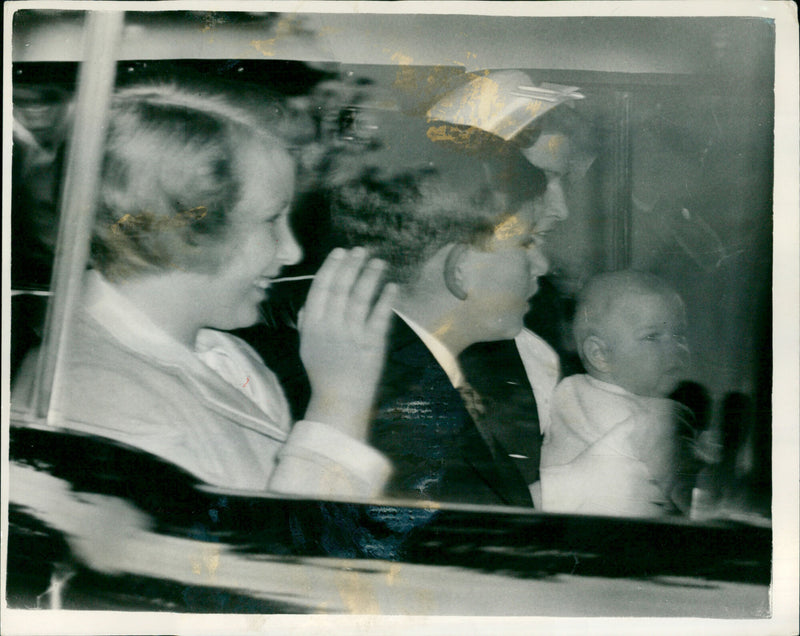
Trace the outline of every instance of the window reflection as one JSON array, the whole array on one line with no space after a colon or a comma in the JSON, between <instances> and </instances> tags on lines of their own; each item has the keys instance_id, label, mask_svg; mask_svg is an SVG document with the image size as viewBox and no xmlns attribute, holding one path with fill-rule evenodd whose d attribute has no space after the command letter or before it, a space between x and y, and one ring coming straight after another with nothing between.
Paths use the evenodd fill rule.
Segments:
<instances>
[{"instance_id":1,"label":"window reflection","mask_svg":"<svg viewBox=\"0 0 800 636\"><path fill-rule=\"evenodd\" d=\"M632 204L630 266L662 276L682 294L689 316L687 336L695 353L684 379L706 396L703 407L686 399L686 391L673 395L693 412L689 426L702 441L696 486L718 507L768 514L770 497L770 427L759 424L770 419L770 342L771 198L772 105L761 89L772 81L769 74L734 84L723 72L713 82L660 85L608 82L597 72L579 87L584 98L531 123L512 139L531 163L558 138L573 145L569 159L543 165L549 184L559 182L562 214L548 230L542 248L551 264L525 316L524 323L556 352L563 375L583 371L573 339L572 324L576 294L588 277L613 266L615 201L610 185L627 178ZM290 82L283 63L192 62L134 62L122 62L124 83L168 74L172 78L210 73L229 86L252 92L254 79L285 104L273 117L274 126L287 138L300 167L293 223L306 256L302 264L287 268L287 275L306 275L316 270L332 246L324 182L343 182L367 165L399 165L417 152L397 114L411 115L417 126L436 99L424 93L427 107L409 106L408 83L397 91L396 74L380 67L358 66L324 71L294 62ZM14 233L12 287L47 289L61 171L59 160L69 127L70 83L41 81L58 68L16 64L15 75ZM281 377L294 415L304 412L309 398L308 382L299 359L299 341L294 327L309 285L299 281L277 286L263 310L268 323L238 331ZM508 367L498 346L490 346L469 365L497 421L508 422L502 449L530 485L538 474L539 412L506 411L516 400L497 388L516 383L494 370ZM27 297L14 311L14 360L18 362L41 334L42 309ZM627 167L613 159L619 126L618 96L630 95L630 119L625 123L631 158ZM473 75L450 74L441 84L449 89L467 84ZM521 173L513 173L506 194L528 186ZM516 70L555 83L557 71ZM414 68L417 77L436 77L439 70Z\"/></svg>"}]
</instances>

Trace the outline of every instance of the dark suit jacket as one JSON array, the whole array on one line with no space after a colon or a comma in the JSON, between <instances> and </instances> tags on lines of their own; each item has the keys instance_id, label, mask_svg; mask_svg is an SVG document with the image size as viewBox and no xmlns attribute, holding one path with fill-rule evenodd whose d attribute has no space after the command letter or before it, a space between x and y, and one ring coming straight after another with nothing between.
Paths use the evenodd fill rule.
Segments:
<instances>
[{"instance_id":1,"label":"dark suit jacket","mask_svg":"<svg viewBox=\"0 0 800 636\"><path fill-rule=\"evenodd\" d=\"M380 384L375 416L371 430L370 443L388 456L393 463L395 471L387 490L388 495L407 498L418 498L448 502L500 505L532 506L530 495L523 477L490 433L484 438L467 410L461 396L427 348L401 318L395 318L386 365Z\"/></svg>"}]
</instances>

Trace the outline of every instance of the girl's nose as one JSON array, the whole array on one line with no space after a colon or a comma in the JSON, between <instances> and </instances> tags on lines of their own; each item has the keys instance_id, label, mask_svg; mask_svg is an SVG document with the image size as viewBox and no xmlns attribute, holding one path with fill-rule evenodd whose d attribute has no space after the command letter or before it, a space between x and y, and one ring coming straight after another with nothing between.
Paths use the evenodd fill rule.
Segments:
<instances>
[{"instance_id":1,"label":"girl's nose","mask_svg":"<svg viewBox=\"0 0 800 636\"><path fill-rule=\"evenodd\" d=\"M279 244L276 258L284 265L292 265L298 263L303 257L303 251L300 245L297 241L288 223L288 220L285 219L281 221L281 230L279 238Z\"/></svg>"}]
</instances>

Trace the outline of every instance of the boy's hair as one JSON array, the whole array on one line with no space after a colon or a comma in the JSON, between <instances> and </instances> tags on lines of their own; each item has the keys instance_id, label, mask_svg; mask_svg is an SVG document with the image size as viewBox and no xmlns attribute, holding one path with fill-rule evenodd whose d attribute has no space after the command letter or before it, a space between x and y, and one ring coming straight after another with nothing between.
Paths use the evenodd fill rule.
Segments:
<instances>
[{"instance_id":1,"label":"boy's hair","mask_svg":"<svg viewBox=\"0 0 800 636\"><path fill-rule=\"evenodd\" d=\"M387 278L400 283L411 283L422 264L439 249L451 242L473 242L492 233L492 212L448 188L435 174L417 171L382 179L370 172L330 191L330 208L334 242L345 247L363 246L375 257L385 260L388 265Z\"/></svg>"},{"instance_id":2,"label":"boy's hair","mask_svg":"<svg viewBox=\"0 0 800 636\"><path fill-rule=\"evenodd\" d=\"M631 294L642 294L673 295L677 296L677 292L662 279L652 274L630 270L623 270L599 274L591 278L578 294L573 329L579 354L583 360L583 344L588 336L605 337L604 327L606 318L620 299Z\"/></svg>"},{"instance_id":3,"label":"boy's hair","mask_svg":"<svg viewBox=\"0 0 800 636\"><path fill-rule=\"evenodd\" d=\"M144 85L121 90L113 97L97 203L97 210L91 252L91 264L108 278L115 280L173 269L207 272L215 271L224 257L222 246L226 238L230 214L237 204L241 190L240 149L247 144L258 143L278 154L283 144L265 128L256 114L236 105L232 98L198 87L184 89L174 85Z\"/></svg>"},{"instance_id":4,"label":"boy's hair","mask_svg":"<svg viewBox=\"0 0 800 636\"><path fill-rule=\"evenodd\" d=\"M367 169L357 178L329 190L328 194L334 242L344 247L363 246L375 257L385 260L389 266L387 275L390 280L403 284L413 282L421 271L421 266L440 249L450 243L460 243L481 246L491 237L497 224L512 214L523 201L501 200L490 187L481 186L468 193L473 184L465 183L459 189L433 169L416 169L386 177ZM546 190L546 176L539 170L530 165L530 181L525 185L531 197L541 195Z\"/></svg>"}]
</instances>

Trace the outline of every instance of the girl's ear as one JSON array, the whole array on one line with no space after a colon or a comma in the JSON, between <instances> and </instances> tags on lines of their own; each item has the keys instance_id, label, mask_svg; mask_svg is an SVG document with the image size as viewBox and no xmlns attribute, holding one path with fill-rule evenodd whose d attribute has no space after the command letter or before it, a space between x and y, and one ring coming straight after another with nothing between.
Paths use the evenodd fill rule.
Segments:
<instances>
[{"instance_id":1,"label":"girl's ear","mask_svg":"<svg viewBox=\"0 0 800 636\"><path fill-rule=\"evenodd\" d=\"M584 339L582 346L583 355L585 362L592 366L597 370L603 372L608 372L610 368L608 353L609 353L607 344L603 339L595 335L590 335Z\"/></svg>"},{"instance_id":2,"label":"girl's ear","mask_svg":"<svg viewBox=\"0 0 800 636\"><path fill-rule=\"evenodd\" d=\"M458 243L451 246L445 260L444 267L444 280L447 287L451 294L460 300L466 300L467 296L464 274L465 274L466 256L469 246L462 243Z\"/></svg>"}]
</instances>

